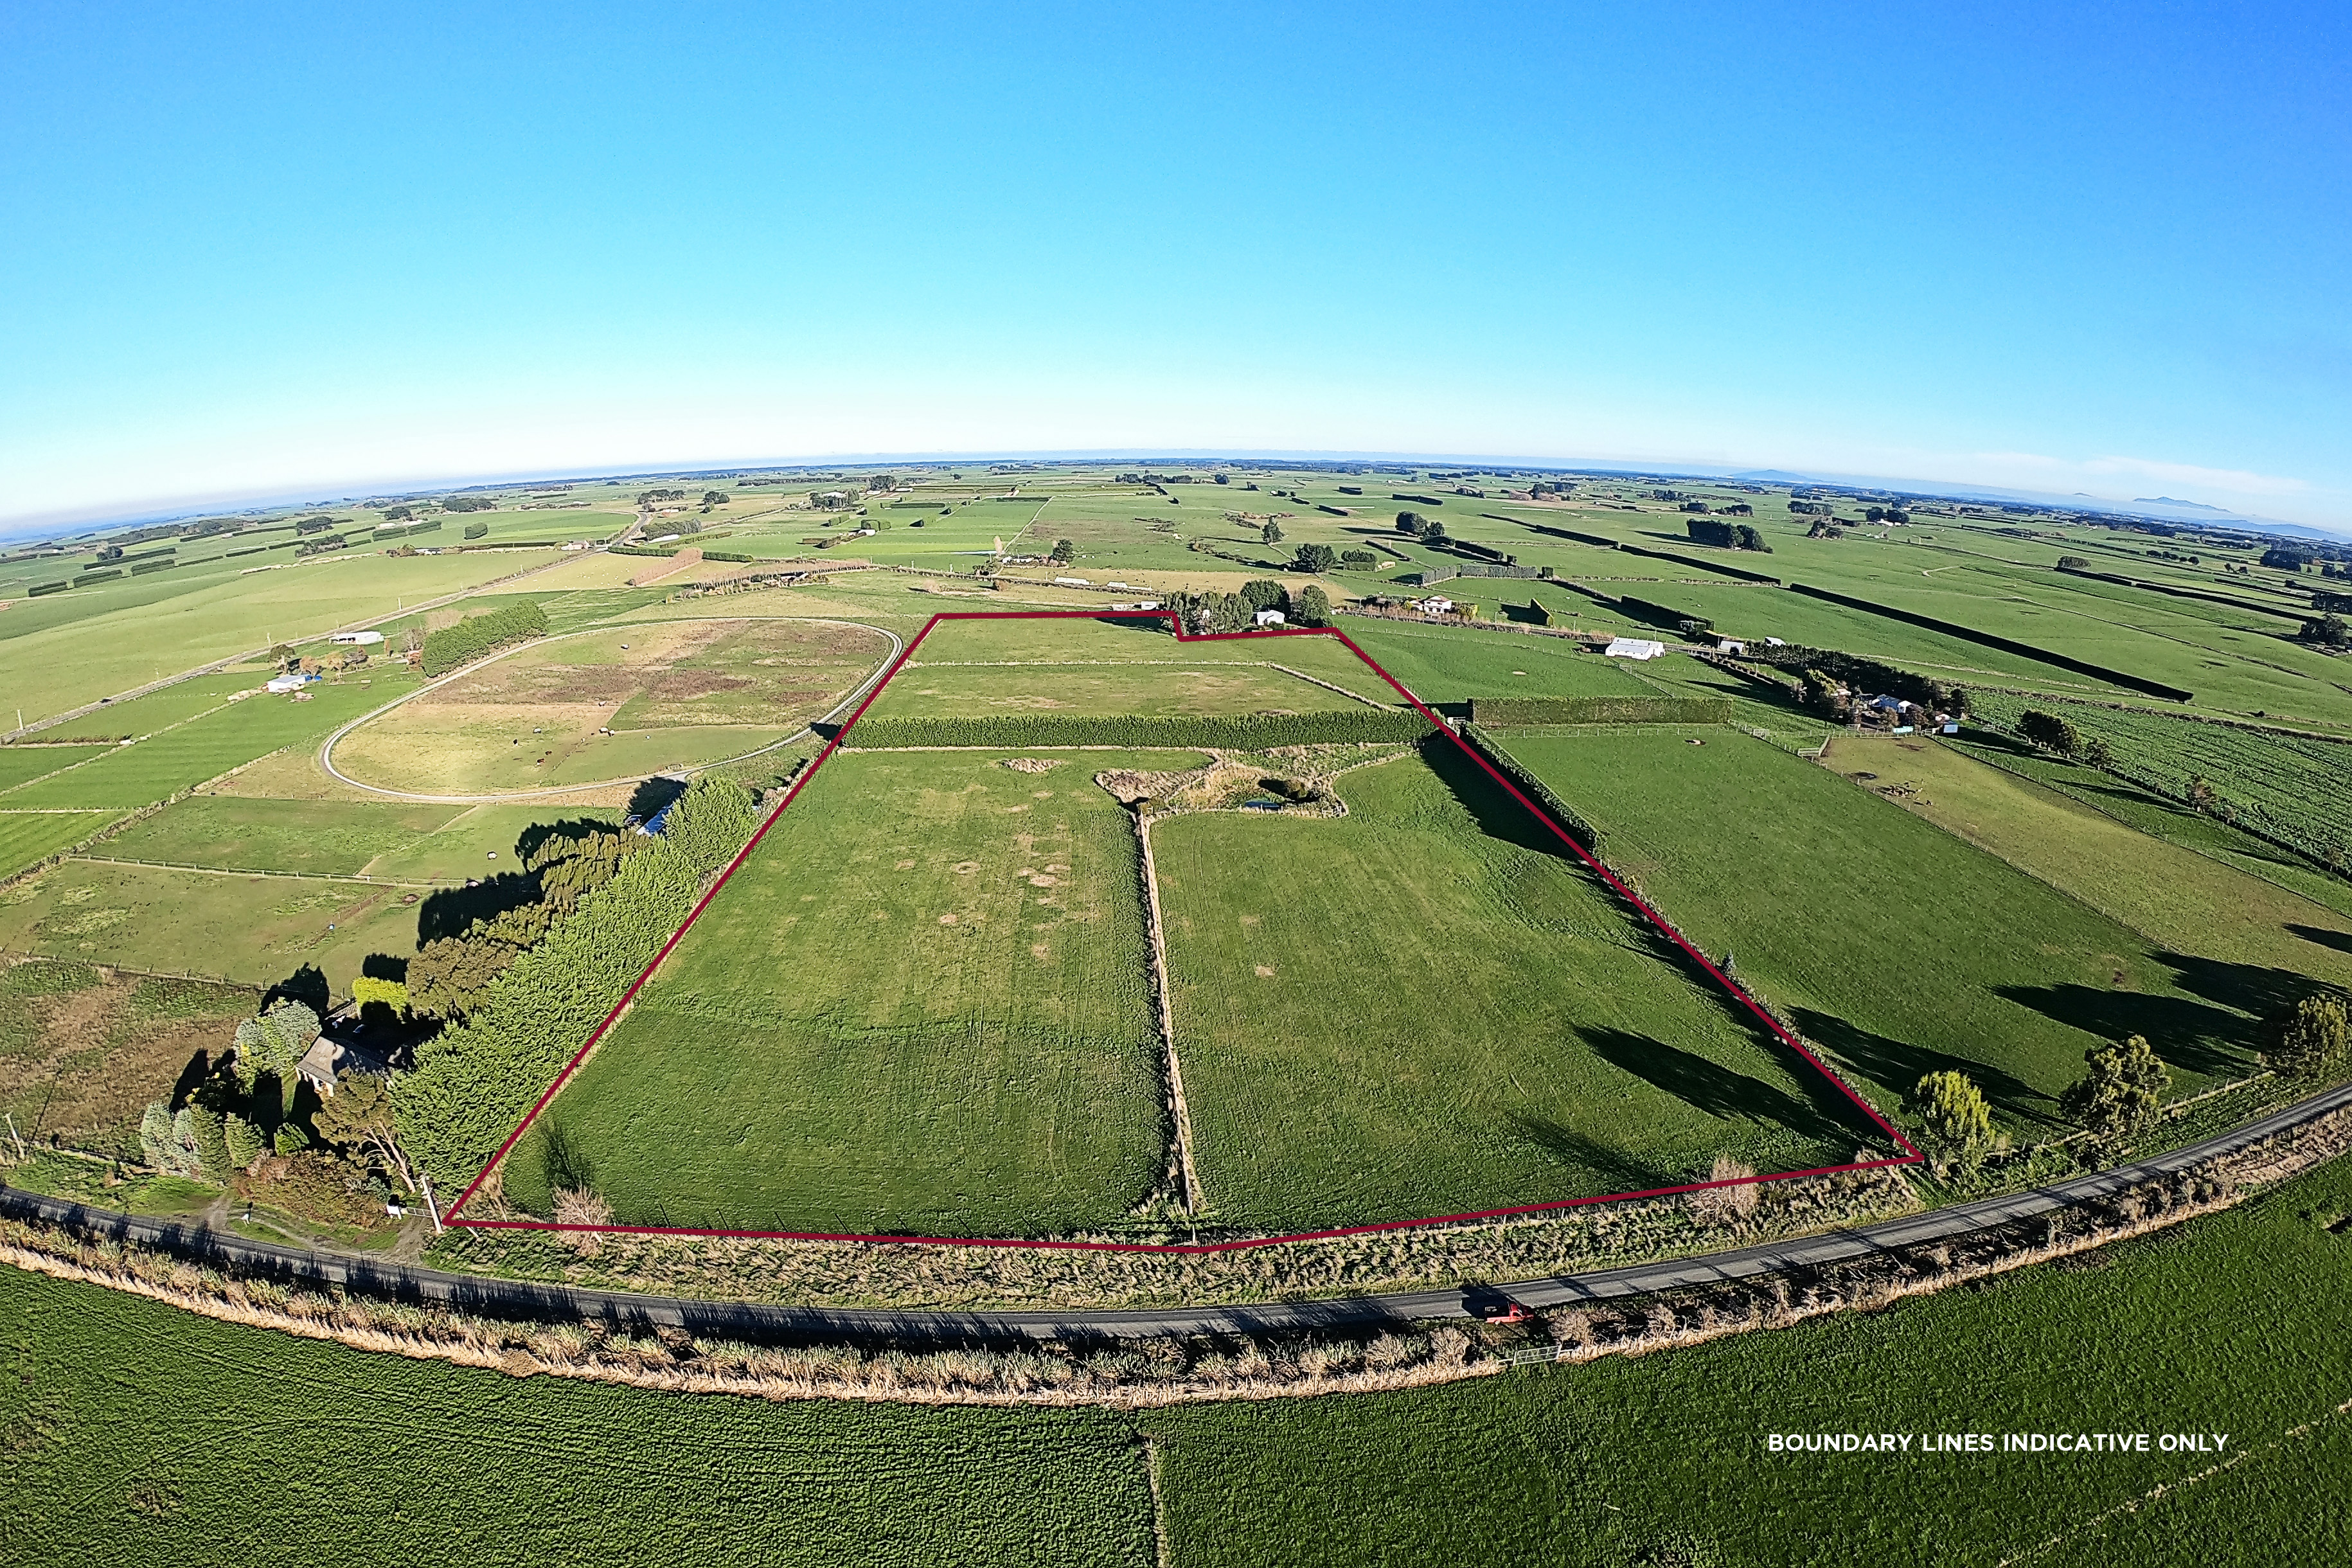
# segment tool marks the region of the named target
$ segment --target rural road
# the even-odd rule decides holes
[[[333,749],[352,731],[404,704],[475,673],[495,662],[562,639],[613,631],[614,625],[587,627],[537,638],[502,649],[394,699],[338,728],[323,741],[317,757],[322,769],[340,783],[374,795],[413,802],[474,805],[520,802],[637,783],[638,777],[584,782],[569,785],[484,794],[445,795],[413,792],[372,784],[343,773],[333,763]],[[874,631],[890,638],[892,651],[838,704],[814,722],[830,722],[850,710],[894,665],[906,646],[898,634],[886,627],[823,617],[720,616],[642,624],[656,626],[697,620],[803,620]],[[740,762],[797,742],[812,731],[806,725],[798,731],[747,752],[684,770],[692,773]]]
[[[457,1274],[385,1261],[243,1240],[198,1224],[135,1216],[0,1187],[0,1214],[58,1225],[90,1237],[134,1242],[244,1274],[406,1301],[434,1303],[488,1316],[684,1329],[699,1336],[750,1341],[859,1341],[909,1344],[1001,1343],[1019,1340],[1089,1340],[1365,1327],[1467,1317],[1473,1305],[1506,1297],[1532,1308],[1613,1300],[1828,1265],[1885,1250],[1958,1237],[2115,1194],[2133,1185],[2226,1155],[2352,1104],[2352,1084],[2317,1095],[2229,1132],[2168,1154],[2021,1193],[1989,1198],[1824,1235],[1761,1244],[1699,1257],[1477,1289],[1454,1289],[1311,1301],[1112,1310],[1015,1311],[837,1309],[669,1298]]]

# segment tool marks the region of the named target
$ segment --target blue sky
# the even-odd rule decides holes
[[[198,498],[362,489],[414,479],[794,458],[832,453],[1181,447],[1485,453],[1895,474],[2113,497],[2172,496],[2342,528],[2352,519],[2352,7],[2332,5],[136,5],[13,0],[0,23],[0,522]]]

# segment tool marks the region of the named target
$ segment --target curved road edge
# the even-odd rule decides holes
[[[316,757],[324,773],[349,787],[399,800],[436,804],[471,805],[524,803],[637,783],[637,776],[522,790],[463,795],[419,793],[371,784],[342,773],[332,762],[333,748],[357,729],[405,704],[511,656],[562,639],[612,631],[619,622],[552,634],[506,647],[400,695],[337,728],[321,743]],[[639,625],[658,626],[709,620],[790,621],[855,626],[882,634],[893,643],[890,652],[839,704],[812,722],[820,724],[835,721],[889,672],[905,648],[904,639],[893,629],[830,616],[690,616]],[[688,775],[740,763],[793,744],[814,731],[806,725],[793,733],[741,754],[679,769]]]
[[[755,1341],[852,1341],[943,1344],[1354,1329],[1468,1317],[1473,1305],[1506,1298],[1532,1308],[1613,1300],[1822,1266],[2000,1226],[2122,1193],[2134,1185],[2228,1156],[2352,1105],[2352,1084],[2321,1093],[2212,1139],[2162,1155],[2029,1190],[1811,1237],[1764,1243],[1699,1257],[1499,1285],[1293,1302],[1081,1311],[839,1309],[673,1298],[471,1275],[241,1239],[200,1225],[136,1216],[0,1186],[0,1215],[59,1226],[94,1239],[130,1242],[253,1276],[497,1317],[681,1329],[698,1336]]]

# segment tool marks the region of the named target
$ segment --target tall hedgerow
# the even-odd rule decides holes
[[[691,908],[705,881],[732,858],[757,826],[759,812],[747,790],[730,780],[698,778],[670,813],[659,841],[624,858],[612,880],[590,893],[487,986],[463,1023],[420,1046],[414,1069],[395,1077],[392,1089],[400,1144],[445,1189],[445,1202],[480,1171],[539,1095],[655,956]]]
[[[421,667],[426,676],[437,676],[465,665],[501,647],[547,635],[549,626],[544,610],[535,599],[517,599],[511,604],[432,632],[424,638]]]

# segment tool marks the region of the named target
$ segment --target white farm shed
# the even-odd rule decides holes
[[[1619,637],[1614,638],[1604,650],[1605,656],[1640,660],[1648,660],[1661,656],[1665,650],[1664,643],[1657,640]]]
[[[382,643],[384,639],[383,632],[372,630],[361,630],[331,634],[329,640],[331,644],[352,646],[371,646]]]

